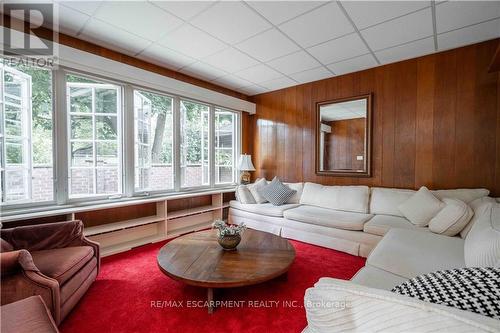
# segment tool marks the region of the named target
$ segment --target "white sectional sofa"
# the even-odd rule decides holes
[[[500,332],[500,321],[474,313],[427,302],[393,293],[391,289],[409,279],[425,273],[455,268],[472,267],[500,266],[500,204],[488,196],[489,192],[483,189],[437,190],[432,193],[439,199],[449,198],[458,199],[468,204],[474,212],[472,219],[458,235],[452,237],[434,233],[426,227],[417,227],[405,218],[397,206],[410,198],[416,191],[403,189],[371,188],[364,186],[324,186],[305,182],[300,198],[281,206],[273,206],[269,203],[261,204],[243,204],[232,200],[229,217],[231,223],[243,223],[252,228],[274,233],[285,237],[367,257],[366,265],[349,281],[325,277],[305,292],[305,305],[308,325],[303,332],[436,332]]]
[[[393,228],[428,231],[428,228],[418,227],[408,221],[399,210],[398,206],[414,194],[413,190],[381,188],[370,188],[366,186],[327,186],[311,183],[295,183],[293,187],[301,189],[300,195],[294,196],[293,200],[282,206],[274,206],[270,203],[258,204],[243,204],[236,200],[230,202],[229,221],[236,224],[244,223],[251,228],[273,233],[284,237],[338,250],[351,254],[366,257],[388,231]],[[489,191],[484,189],[464,189],[460,190],[441,190],[432,192],[439,198],[456,198],[470,204],[474,201],[488,196]]]

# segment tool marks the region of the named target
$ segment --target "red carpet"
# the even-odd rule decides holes
[[[205,290],[188,286],[173,280],[161,273],[157,267],[156,258],[159,249],[165,242],[145,246],[103,259],[101,272],[94,284],[61,326],[61,333],[120,332],[247,332],[301,332],[306,325],[305,311],[302,307],[304,292],[320,278],[325,276],[345,279],[349,279],[364,265],[365,259],[336,251],[298,242],[293,242],[296,252],[296,259],[289,272],[287,279],[281,278],[259,285],[226,290],[216,293],[216,301],[240,301],[241,307],[225,307],[217,309],[214,314],[209,315],[206,308],[193,308],[198,302],[207,300]],[[162,307],[152,307],[151,302],[158,303]]]

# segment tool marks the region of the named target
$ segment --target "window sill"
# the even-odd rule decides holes
[[[39,207],[7,210],[5,208],[1,211],[0,215],[2,223],[7,223],[13,221],[38,218],[55,215],[69,214],[91,210],[121,207],[133,204],[134,205],[176,199],[180,199],[195,196],[222,193],[234,192],[236,185],[221,187],[199,190],[195,190],[156,195],[136,197],[129,197],[111,200],[111,199],[93,201],[89,201],[64,205],[40,206]]]

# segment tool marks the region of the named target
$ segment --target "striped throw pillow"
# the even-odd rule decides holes
[[[277,177],[273,177],[275,178],[267,185],[263,187],[258,189],[259,193],[268,201],[274,205],[277,206],[283,205],[285,203],[296,193],[296,190],[292,190],[291,188],[284,184]]]

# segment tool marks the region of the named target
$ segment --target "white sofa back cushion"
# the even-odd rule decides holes
[[[416,191],[412,190],[389,188],[382,188],[374,187],[371,189],[370,212],[372,214],[380,214],[397,216],[404,217],[403,213],[398,209],[398,206],[409,199]]]
[[[256,204],[256,202],[250,191],[247,186],[248,185],[240,185],[236,188],[235,195],[237,200],[243,204]]]
[[[457,199],[462,201],[468,204],[477,199],[485,197],[489,195],[489,190],[480,188],[478,189],[461,189],[441,190],[437,190],[431,191],[435,196],[441,200],[445,198]]]
[[[496,203],[489,204],[485,209],[479,212],[480,216],[476,221],[465,239],[464,252],[465,262],[467,267],[500,267],[500,204]]]
[[[429,221],[429,228],[432,232],[448,236],[455,236],[468,224],[474,213],[472,209],[464,202],[458,199],[442,198],[445,205],[443,209]]]
[[[488,203],[495,203],[495,199],[494,199],[490,197],[483,197],[473,201],[469,204],[473,211],[474,211],[474,215],[467,225],[464,228],[460,233],[460,238],[465,238],[474,224],[479,218],[481,216],[481,212],[487,208],[488,207]]]
[[[300,204],[316,206],[331,209],[362,213],[368,213],[369,189],[367,186],[324,186],[320,184],[311,183],[307,182],[304,186],[303,192],[300,200]]]
[[[286,203],[289,204],[296,204],[300,203],[300,199],[302,195],[304,184],[305,183],[283,183],[286,185],[291,188],[291,189],[296,191],[296,192],[292,197],[288,199]]]

